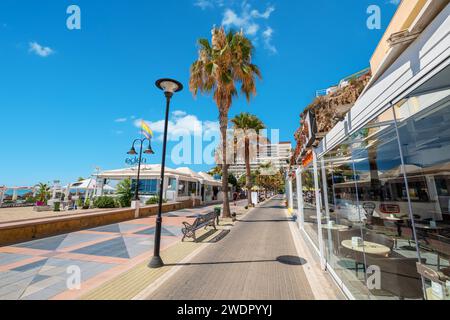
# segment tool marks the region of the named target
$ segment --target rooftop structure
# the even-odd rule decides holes
[[[292,146],[291,142],[281,142],[277,144],[264,144],[260,146],[259,151],[254,160],[250,164],[252,172],[259,169],[261,165],[265,165],[271,163],[274,168],[278,170],[285,169],[289,167],[289,162],[292,155]],[[229,172],[233,174],[238,178],[246,173],[246,168],[244,159],[240,157],[236,158],[236,162],[229,167]]]
[[[164,198],[170,201],[179,201],[196,200],[202,203],[209,203],[222,200],[221,190],[222,186],[222,182],[214,179],[213,177],[203,172],[196,172],[189,168],[183,167],[175,169],[167,167],[165,169],[164,194]],[[143,201],[149,198],[157,196],[160,184],[161,169],[161,165],[157,164],[141,165],[139,194]],[[137,167],[132,167],[115,170],[106,171],[98,173],[96,196],[103,195],[103,187],[107,180],[118,180],[131,179],[134,185],[137,174]]]

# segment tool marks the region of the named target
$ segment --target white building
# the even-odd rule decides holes
[[[277,144],[264,144],[260,145],[259,150],[254,160],[250,163],[252,172],[259,169],[261,165],[265,165],[271,163],[274,168],[278,170],[283,169],[289,168],[289,164],[292,154],[292,146],[291,142],[281,142]],[[233,174],[238,178],[246,173],[245,159],[239,155],[236,159],[235,164],[230,165],[229,172]]]
[[[446,292],[450,258],[450,162],[450,1],[430,0],[426,1],[408,0],[402,1],[371,59],[372,78],[348,114],[329,131],[317,147],[313,148],[311,154],[302,158],[297,169],[287,176],[287,194],[289,206],[297,216],[296,222],[302,234],[311,244],[320,259],[322,269],[328,271],[349,299],[400,300],[408,299],[449,300]],[[379,276],[378,288],[370,279]]]
[[[186,167],[174,169],[165,167],[164,198],[170,201],[179,201],[196,200],[197,203],[206,204],[222,201],[222,183],[205,173],[201,172],[198,173]],[[140,184],[139,195],[142,202],[159,195],[161,169],[161,165],[142,165],[140,175]],[[108,180],[123,180],[128,178],[132,180],[132,190],[134,191],[137,174],[137,167],[131,167],[117,170],[105,171],[98,174],[98,178],[96,196],[103,195],[103,187]]]

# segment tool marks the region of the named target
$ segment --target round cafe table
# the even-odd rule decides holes
[[[342,225],[334,225],[331,227],[327,224],[322,224],[322,228],[324,229],[333,230],[341,231],[348,230],[349,228],[348,226]]]
[[[309,216],[309,218],[313,220],[317,220],[317,215],[313,215]],[[322,216],[321,215],[321,220],[326,220],[326,217]]]
[[[366,253],[370,254],[386,256],[387,255],[392,251],[389,247],[379,244],[371,242],[366,241],[365,240],[363,245],[361,246],[354,246],[352,242],[352,240],[345,240],[341,242],[342,246],[348,249],[362,253]]]
[[[443,227],[437,226],[434,227],[430,225],[420,224],[416,224],[416,228],[417,228],[425,230],[433,230],[435,231],[444,230],[447,228]]]
[[[402,224],[404,220],[404,219],[396,217],[387,216],[380,219],[384,220],[389,221],[395,224],[395,225],[397,229],[397,233],[398,237],[402,237]]]

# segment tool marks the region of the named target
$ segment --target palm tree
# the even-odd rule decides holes
[[[37,187],[37,200],[45,205],[50,197],[51,192],[51,188],[46,184],[42,183],[39,183]]]
[[[190,89],[194,96],[197,96],[198,92],[208,94],[212,93],[219,112],[220,129],[222,138],[222,189],[224,196],[223,217],[231,217],[230,210],[228,188],[228,175],[227,144],[228,114],[234,98],[238,96],[237,86],[240,85],[241,91],[249,102],[252,96],[256,94],[256,77],[262,78],[259,68],[251,62],[254,48],[250,40],[242,32],[235,32],[231,31],[226,33],[223,27],[219,28],[214,27],[212,30],[212,38],[211,43],[206,39],[198,39],[199,49],[198,59],[192,64],[190,72]]]
[[[116,192],[118,196],[118,200],[119,200],[121,206],[125,208],[126,207],[130,207],[131,205],[133,194],[131,186],[131,179],[127,178],[119,183],[117,186],[117,190]]]
[[[233,118],[231,121],[233,125],[235,132],[239,132],[238,140],[244,140],[244,157],[246,169],[246,186],[247,190],[251,190],[252,186],[250,160],[251,160],[250,149],[250,144],[255,137],[259,134],[261,130],[265,129],[264,123],[258,118],[254,115],[247,113],[241,113]],[[250,192],[247,192],[248,204],[250,206],[252,205],[251,194]]]
[[[222,176],[222,168],[219,166],[217,166],[215,167],[208,172],[208,174],[213,176],[218,175]]]

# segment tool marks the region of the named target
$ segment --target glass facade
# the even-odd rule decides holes
[[[155,179],[145,179],[139,181],[139,194],[144,195],[157,195],[159,190],[159,180]],[[135,190],[136,181],[134,178],[132,181],[131,190]]]
[[[314,168],[312,164],[303,170],[301,178],[302,178],[303,204],[303,210],[304,228],[306,232],[311,239],[317,247],[319,246],[318,233],[318,221],[316,208],[317,204],[315,183],[314,176]]]
[[[357,299],[450,299],[448,295],[450,272],[450,90],[445,90],[441,89],[417,93],[389,108],[356,132],[351,134],[340,144],[317,159],[317,174],[314,174],[313,165],[301,169],[301,182],[303,194],[304,230],[318,249],[322,239],[324,258],[348,291]],[[316,206],[320,206],[321,218],[317,219]],[[315,192],[317,184],[320,192]]]

